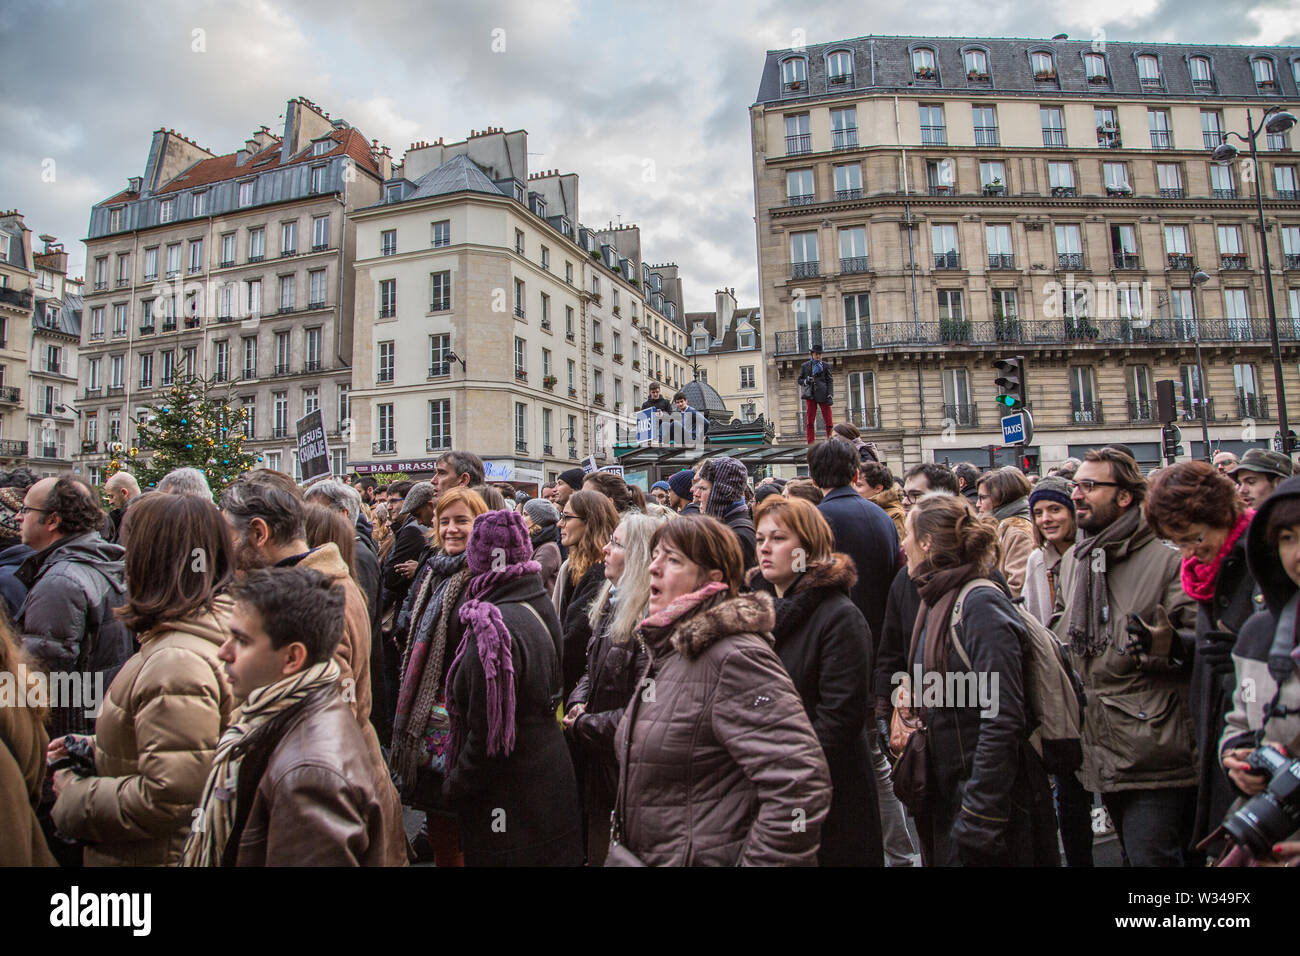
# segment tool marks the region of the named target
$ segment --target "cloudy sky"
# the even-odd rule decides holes
[[[637,2],[345,0],[180,0],[150,5],[114,0],[6,0],[0,10],[0,51],[7,69],[0,124],[0,208],[19,208],[34,234],[52,233],[68,246],[72,274],[82,274],[89,208],[142,173],[152,130],[170,126],[218,154],[234,151],[261,124],[281,132],[286,100],[301,94],[401,154],[413,140],[462,140],[470,130],[492,126],[529,130],[530,168],[578,172],[581,178],[582,220],[593,227],[614,220],[640,224],[646,260],[680,264],[688,309],[711,309],[714,288],[732,286],[743,304],[757,304],[757,275],[748,117],[767,49],[787,49],[801,33],[809,44],[868,34],[1049,37],[1059,32],[1090,38],[1100,28],[1110,40],[1300,44],[1300,0],[1115,0],[955,1],[903,7],[893,2],[730,0]]]

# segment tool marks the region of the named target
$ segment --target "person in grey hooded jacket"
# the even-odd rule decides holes
[[[27,491],[22,513],[21,540],[37,552],[23,562],[15,575],[29,589],[14,622],[28,654],[49,673],[89,673],[106,688],[134,650],[134,636],[113,612],[126,601],[123,547],[105,541],[98,532],[103,516],[86,487],[67,477],[41,479]],[[50,732],[52,738],[66,733],[92,734],[94,702],[81,701],[82,706],[67,703],[51,709]]]

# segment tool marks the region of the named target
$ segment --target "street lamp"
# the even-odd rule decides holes
[[[1283,451],[1289,457],[1291,453],[1276,310],[1267,245],[1267,235],[1259,173],[1257,137],[1263,131],[1273,134],[1281,134],[1290,130],[1296,123],[1296,116],[1276,105],[1265,112],[1258,127],[1253,124],[1253,112],[1248,110],[1247,116],[1249,133],[1248,137],[1232,131],[1226,132],[1225,141],[1213,150],[1212,159],[1220,165],[1229,165],[1239,156],[1241,150],[1226,141],[1229,135],[1249,145],[1254,174],[1266,301],[1269,322],[1270,340],[1278,404],[1278,412]]]
[[[1203,271],[1189,266],[1191,285],[1192,318],[1198,375],[1198,399],[1205,457],[1207,462],[1212,461],[1208,431],[1208,404],[1206,396],[1206,383],[1201,351],[1201,345],[1199,333],[1199,322],[1196,303],[1200,286],[1209,280],[1209,275]]]

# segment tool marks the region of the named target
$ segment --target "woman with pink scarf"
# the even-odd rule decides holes
[[[1218,762],[1216,746],[1232,703],[1234,676],[1232,652],[1240,628],[1253,613],[1263,607],[1262,596],[1246,564],[1246,533],[1255,512],[1244,507],[1231,480],[1205,461],[1189,461],[1161,470],[1152,481],[1144,508],[1149,526],[1183,552],[1181,573],[1183,589],[1198,605],[1191,693],[1191,704],[1198,746],[1199,778],[1193,846],[1210,834],[1222,821],[1235,795]]]

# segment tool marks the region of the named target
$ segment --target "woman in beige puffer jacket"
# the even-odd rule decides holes
[[[122,527],[129,598],[119,615],[139,636],[140,647],[113,680],[91,741],[95,750],[96,776],[79,777],[66,770],[56,772],[53,818],[61,833],[85,841],[87,866],[168,866],[178,862],[219,741],[237,704],[216,651],[229,636],[230,599],[222,594],[234,568],[224,520],[212,502],[193,497],[150,493],[131,503]],[[63,750],[61,738],[50,745],[51,758]]]

